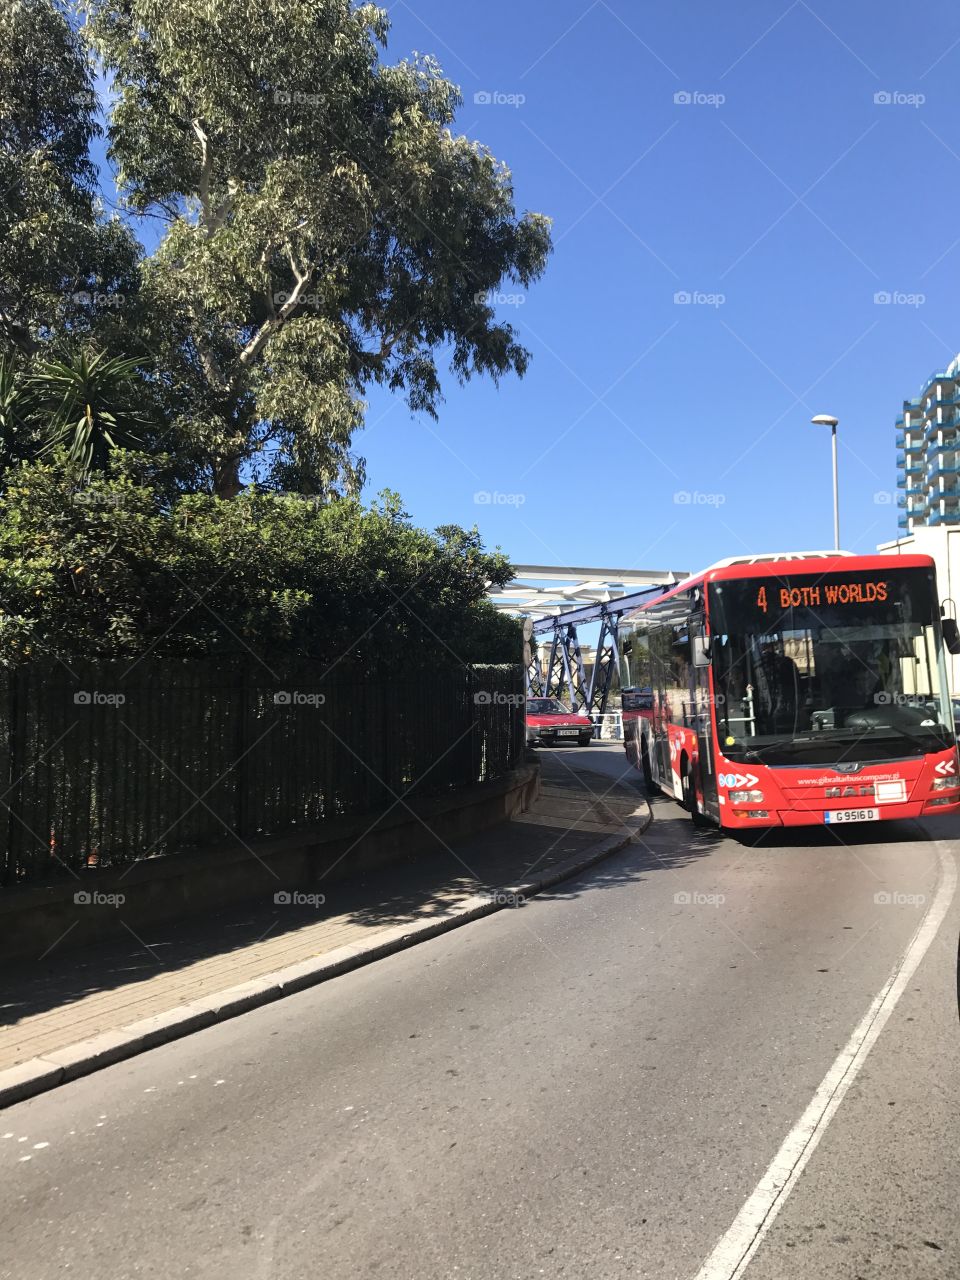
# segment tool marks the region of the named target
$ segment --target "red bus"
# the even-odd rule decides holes
[[[960,806],[957,742],[945,660],[944,629],[954,649],[957,629],[942,622],[933,561],[928,556],[857,556],[844,552],[815,552],[726,559],[625,614],[621,630],[624,737],[628,757],[643,773],[647,786],[677,798],[697,823],[736,828],[849,823],[955,812]]]

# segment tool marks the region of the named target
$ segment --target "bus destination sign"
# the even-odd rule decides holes
[[[782,611],[791,608],[811,608],[841,605],[866,605],[886,602],[888,597],[888,585],[886,580],[871,580],[862,581],[835,581],[821,580],[809,585],[759,585],[756,592],[756,608],[765,613],[772,607]]]

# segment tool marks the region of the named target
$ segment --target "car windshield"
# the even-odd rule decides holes
[[[571,714],[557,699],[545,698],[535,698],[527,700],[527,710],[528,714],[544,715],[549,714]]]
[[[947,688],[933,575],[924,569],[893,569],[883,572],[759,578],[716,582],[709,587],[711,649],[718,733],[724,754],[730,759],[771,763],[824,763],[835,760],[883,760],[941,750],[954,744],[953,712]]]

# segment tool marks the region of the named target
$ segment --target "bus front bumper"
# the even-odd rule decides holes
[[[725,805],[721,807],[721,822],[724,827],[743,828],[822,826],[828,825],[841,830],[845,826],[862,826],[877,822],[916,819],[960,812],[960,795],[939,800],[904,802],[876,806],[877,816],[861,822],[826,822],[826,812],[835,813],[837,809],[762,809],[758,806],[747,809]]]

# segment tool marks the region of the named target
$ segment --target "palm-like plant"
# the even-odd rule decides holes
[[[143,442],[138,432],[149,426],[149,418],[134,406],[139,360],[81,351],[59,359],[49,360],[39,365],[27,381],[34,398],[35,414],[45,420],[43,455],[61,446],[86,473],[106,469],[111,450],[135,447]]]

